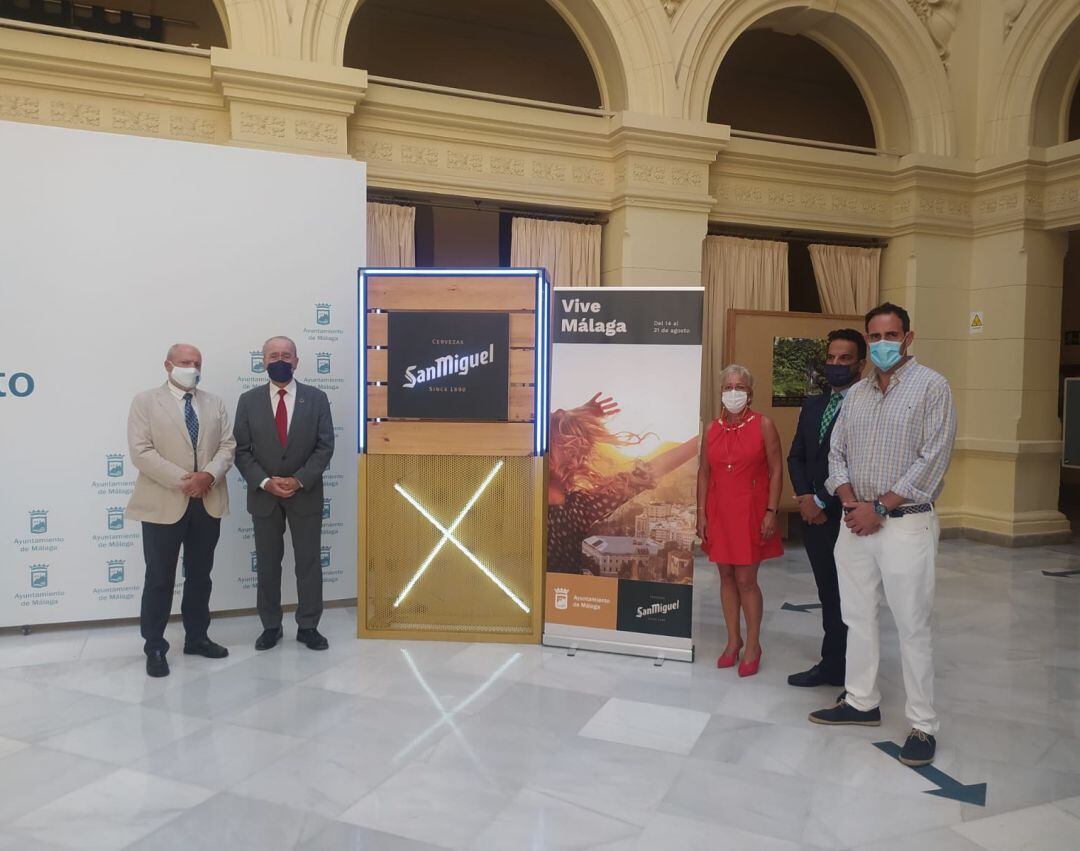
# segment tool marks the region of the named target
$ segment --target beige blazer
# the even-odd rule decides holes
[[[157,388],[140,393],[133,399],[128,420],[128,443],[130,456],[139,473],[125,513],[129,519],[170,525],[180,520],[187,508],[188,498],[180,490],[182,475],[193,471],[194,456],[190,436],[180,408],[167,383]],[[197,451],[198,469],[214,476],[214,484],[203,500],[207,512],[214,517],[228,515],[228,496],[226,475],[233,464],[236,443],[223,399],[197,388],[195,398],[200,422]]]

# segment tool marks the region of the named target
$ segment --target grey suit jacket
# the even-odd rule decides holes
[[[235,445],[226,408],[222,399],[201,389],[194,391],[199,419],[198,445],[195,452],[181,411],[167,384],[138,394],[132,402],[128,420],[128,443],[130,456],[139,473],[125,513],[130,519],[162,524],[175,524],[183,515],[190,499],[180,491],[182,475],[192,472],[197,453],[198,469],[214,476],[215,482],[202,501],[207,513],[216,518],[228,514],[228,498],[226,474],[232,465]]]
[[[269,390],[265,384],[245,392],[239,398],[234,425],[236,444],[236,466],[247,482],[247,509],[254,516],[269,516],[279,498],[261,489],[260,484],[265,478],[274,476],[294,477],[300,481],[302,488],[289,499],[291,508],[301,515],[321,513],[323,494],[322,474],[328,466],[334,451],[334,433],[329,400],[324,392],[314,387],[296,382],[297,395],[285,447],[280,446]]]

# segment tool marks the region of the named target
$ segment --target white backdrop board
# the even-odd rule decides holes
[[[137,475],[126,450],[126,418],[133,395],[164,382],[163,360],[171,342],[191,342],[203,351],[202,388],[224,397],[231,418],[240,392],[266,382],[258,354],[265,338],[282,333],[297,341],[300,360],[298,378],[329,393],[338,444],[324,483],[323,568],[326,600],[356,597],[355,269],[365,264],[365,166],[354,161],[89,132],[0,121],[0,292],[0,438],[5,483],[0,492],[0,627],[138,616],[144,568],[139,524],[122,515]],[[224,520],[213,573],[213,610],[255,607],[254,545],[244,483],[235,468],[228,474],[231,515]],[[291,550],[287,550],[283,590],[286,601],[296,601]],[[178,571],[174,611],[178,611],[182,577]]]

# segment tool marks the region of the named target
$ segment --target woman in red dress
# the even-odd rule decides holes
[[[727,644],[716,666],[733,668],[744,646],[740,633],[740,608],[747,628],[745,651],[737,673],[743,677],[757,674],[761,659],[760,632],[764,601],[757,580],[759,562],[784,554],[777,530],[777,511],[782,485],[782,453],[777,429],[770,419],[750,409],[753,393],[753,377],[745,367],[730,364],[720,375],[723,412],[709,427],[702,451],[698,479],[698,532],[704,552],[719,568],[722,604],[728,635]]]

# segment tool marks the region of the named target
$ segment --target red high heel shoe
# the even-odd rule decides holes
[[[717,668],[733,668],[738,660],[738,657],[743,645],[741,640],[733,654],[722,654],[717,661]]]
[[[744,658],[740,664],[738,670],[739,677],[747,677],[752,676],[758,673],[763,652],[759,651],[757,658],[751,662]]]

